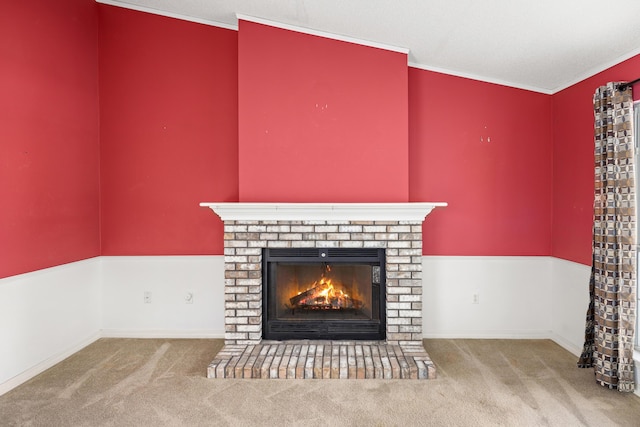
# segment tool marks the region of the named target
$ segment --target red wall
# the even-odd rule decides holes
[[[78,0],[40,1],[7,4],[0,16],[0,94],[0,115],[5,118],[0,133],[3,149],[0,170],[0,278],[99,255],[222,254],[222,224],[211,211],[197,206],[200,201],[447,201],[450,207],[434,210],[425,223],[425,255],[550,255],[586,264],[590,264],[593,191],[593,126],[592,95],[597,86],[613,80],[629,80],[639,77],[640,55],[552,96],[406,67],[405,55],[243,22],[238,32]],[[309,160],[296,170],[290,164],[301,157]],[[256,167],[266,161],[271,166],[265,175]],[[264,84],[268,76],[276,84]]]
[[[100,5],[100,27],[101,193],[102,255],[222,254],[223,238],[221,221],[208,209],[198,207],[202,201],[237,201],[237,32],[105,5]]]
[[[410,184],[411,201],[447,201],[449,207],[434,210],[424,223],[424,255],[551,255],[552,128],[552,102],[548,95],[411,68],[409,72]]]
[[[0,16],[0,140],[0,278],[88,258],[99,255],[99,142],[97,60],[97,6],[93,0],[29,1],[4,2]]]
[[[552,256],[590,265],[592,252],[591,240],[592,234],[594,183],[594,127],[593,94],[598,87],[612,81],[629,81],[640,77],[640,54],[553,95],[554,120],[553,125],[554,150],[553,227],[553,245]],[[635,85],[634,99],[640,99],[640,85]]]
[[[239,31],[239,191],[240,201],[323,202],[408,201],[407,56],[403,54],[286,30],[240,20]]]

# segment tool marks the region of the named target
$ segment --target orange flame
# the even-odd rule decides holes
[[[301,306],[313,307],[313,306],[337,309],[351,307],[354,305],[354,301],[342,290],[340,285],[334,285],[333,281],[329,278],[323,277],[321,279],[313,283],[310,288],[303,292],[299,292],[297,295],[305,294],[304,298],[298,300],[296,305]]]

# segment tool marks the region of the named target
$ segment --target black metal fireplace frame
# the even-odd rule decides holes
[[[264,248],[262,253],[263,303],[263,317],[262,338],[268,340],[287,340],[302,339],[325,340],[386,340],[386,276],[385,249],[369,248]],[[275,318],[275,303],[274,298],[270,298],[271,287],[275,281],[276,267],[279,262],[306,264],[311,263],[349,264],[366,264],[380,267],[380,284],[372,284],[372,320],[332,320],[328,319],[320,320],[301,320],[297,319],[285,320]]]

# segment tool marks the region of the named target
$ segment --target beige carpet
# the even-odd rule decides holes
[[[582,426],[640,425],[640,397],[606,389],[595,384],[592,370],[576,369],[576,358],[551,341],[540,340],[425,340],[425,347],[437,366],[439,377],[434,380],[240,380],[205,378],[206,367],[223,344],[221,340],[101,339],[30,381],[0,397],[0,426],[172,426],[191,425],[214,426],[258,425],[345,426]]]

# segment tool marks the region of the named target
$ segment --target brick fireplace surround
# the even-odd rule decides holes
[[[422,223],[433,208],[447,206],[444,203],[200,203],[204,207],[210,207],[224,221],[225,289],[225,345],[208,367],[208,378],[388,378],[403,378],[424,379],[436,377],[435,368],[422,344]],[[268,341],[262,339],[262,248],[307,248],[384,248],[386,256],[386,341]]]

